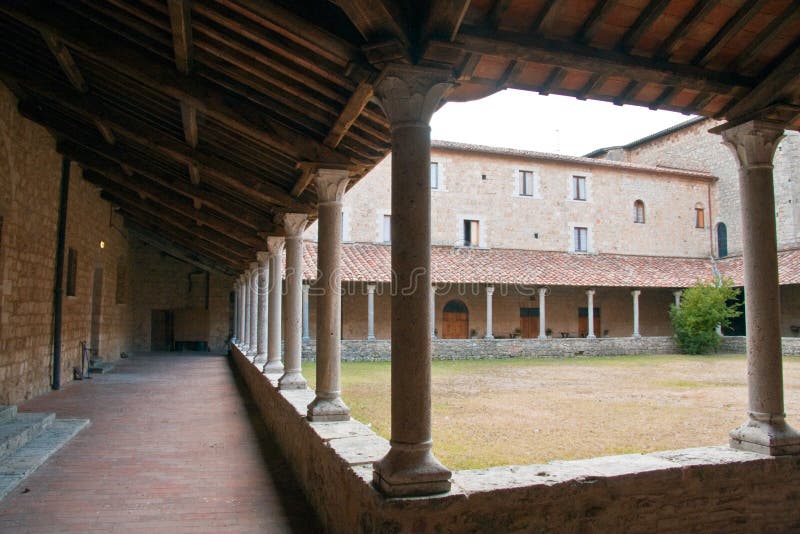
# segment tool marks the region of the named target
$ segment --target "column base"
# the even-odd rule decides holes
[[[267,361],[264,366],[262,370],[263,373],[282,373],[284,370],[284,366],[282,361],[278,360],[271,361]]]
[[[369,341],[373,341],[377,339],[376,338],[374,335],[370,336],[368,335],[366,339]]]
[[[433,455],[431,451],[432,442],[428,441],[420,444],[403,444],[392,442],[390,450],[384,458],[373,464],[373,485],[388,497],[406,497],[438,494],[449,492],[451,488],[451,471],[444,467]]]
[[[340,397],[329,399],[317,396],[308,406],[307,419],[312,422],[350,421],[350,410]]]
[[[640,334],[636,333],[631,336],[631,337],[635,339],[640,339],[642,336]]]
[[[785,414],[764,414],[750,412],[748,421],[738,428],[731,431],[729,435],[731,448],[773,456],[790,455],[800,455],[800,434],[785,422]]]
[[[253,363],[257,365],[266,363],[268,358],[267,359],[267,354],[263,353],[265,354],[257,354],[253,360]]]
[[[305,389],[307,386],[307,381],[302,375],[300,371],[286,371],[281,377],[278,382],[279,388],[281,390],[286,390]]]
[[[586,339],[596,339],[596,336],[592,334],[593,335],[587,335]]]
[[[483,337],[487,340],[491,340],[495,339],[493,335],[487,335]]]

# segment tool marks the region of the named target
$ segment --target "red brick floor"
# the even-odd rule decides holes
[[[225,356],[153,353],[138,354],[119,362],[113,372],[66,385],[61,391],[53,392],[20,405],[20,411],[53,411],[61,418],[90,418],[92,423],[0,503],[0,532],[137,532],[160,533],[321,532],[315,516],[292,479],[289,470],[258,419],[253,405],[243,396]]]

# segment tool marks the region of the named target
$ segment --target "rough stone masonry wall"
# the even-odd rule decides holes
[[[271,431],[311,504],[316,509],[327,533],[364,533],[561,532],[784,532],[800,530],[800,457],[768,457],[718,446],[645,454],[632,454],[573,461],[558,461],[540,465],[512,466],[453,472],[451,492],[440,496],[406,499],[385,499],[371,486],[372,464],[389,450],[389,442],[356,420],[338,423],[309,423],[305,418],[306,406],[315,396],[310,390],[279,391],[276,387],[277,375],[264,375],[234,346],[231,353],[235,368],[243,378],[267,428]]]
[[[56,153],[53,139],[46,130],[22,118],[16,110],[17,102],[12,94],[0,83],[0,215],[2,222],[0,233],[0,404],[16,403],[48,391],[52,373],[53,301],[57,227],[61,173],[61,157]],[[80,178],[80,171],[74,164],[71,169],[66,246],[78,252],[76,295],[64,298],[62,340],[62,382],[72,380],[72,366],[79,365],[81,340],[89,341],[91,324],[92,280],[95,268],[103,269],[103,296],[100,318],[100,346],[104,356],[116,357],[131,344],[130,306],[114,301],[117,265],[130,265],[127,241],[122,232],[111,226],[111,207],[99,198],[98,191]],[[105,240],[106,248],[100,249],[100,239]]]
[[[199,327],[202,339],[176,339],[176,341],[207,341],[210,351],[226,351],[230,330],[231,311],[230,298],[233,281],[232,277],[209,270],[208,287],[208,310],[205,310],[205,287],[197,286],[204,281],[203,270],[160,251],[136,239],[134,243],[134,255],[137,266],[133,282],[135,309],[135,327],[136,337],[135,350],[146,351],[151,349],[151,319],[153,310],[173,310],[177,316],[194,317],[199,321],[207,318],[208,326]],[[200,275],[192,278],[195,287],[190,286],[190,276],[193,272]]]

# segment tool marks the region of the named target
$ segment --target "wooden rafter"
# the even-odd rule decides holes
[[[132,220],[126,220],[125,225],[130,235],[146,244],[151,246],[175,258],[205,270],[213,270],[229,276],[234,276],[237,272],[234,267],[235,263],[229,262],[221,263],[204,255],[200,255],[191,249],[176,243],[157,235],[155,231],[149,230]]]
[[[191,0],[168,0],[168,4],[172,33],[175,62],[178,71],[185,75],[191,73],[193,57],[191,10]]]
[[[602,21],[617,4],[617,0],[599,0],[595,5],[578,32],[576,36],[576,40],[583,43],[587,43],[591,42],[597,32]]]
[[[680,40],[684,38],[694,27],[702,22],[703,18],[715,8],[720,0],[699,0],[690,11],[673,30],[667,38],[660,44],[658,57],[663,58],[670,58]]]
[[[422,29],[423,40],[427,40],[433,37],[441,38],[452,41],[457,34],[464,17],[470,4],[470,0],[433,0],[430,4],[427,16]]]
[[[733,104],[727,112],[726,116],[732,119],[766,107],[774,102],[789,85],[790,81],[796,81],[800,75],[800,48],[795,42],[789,55],[776,67],[748,94]]]
[[[548,95],[553,87],[558,87],[566,74],[566,70],[560,67],[554,67],[551,71],[547,78],[541,85],[539,93],[543,95]]]
[[[672,0],[651,0],[642,11],[633,24],[626,32],[623,36],[620,42],[621,49],[626,52],[630,52],[636,45],[641,37],[649,28],[662,14]]]
[[[594,91],[603,84],[606,78],[602,74],[594,73],[590,78],[579,91],[576,96],[579,100],[586,100],[588,95]]]
[[[488,23],[493,29],[498,29],[503,16],[511,5],[512,0],[495,0],[494,4],[493,4],[488,16]]]
[[[777,17],[772,20],[770,24],[761,31],[728,67],[732,70],[742,70],[750,64],[764,49],[769,44],[774,40],[775,36],[779,34],[787,24],[791,22],[800,12],[800,2],[791,2]]]
[[[549,16],[553,13],[553,8],[558,0],[546,0],[531,24],[528,30],[529,33],[539,33],[543,27],[547,26]]]
[[[740,30],[763,8],[767,0],[747,1],[726,23],[708,43],[693,57],[691,63],[699,65],[706,65],[712,60],[718,51],[737,35]]]
[[[181,111],[182,123],[184,131],[184,136],[187,144],[194,149],[198,147],[199,137],[197,115],[196,109],[187,103],[181,101]]]
[[[373,88],[372,84],[365,82],[361,82],[353,93],[325,139],[324,144],[329,147],[335,149],[361,114],[363,110],[373,95]]]
[[[367,42],[384,40],[388,38],[396,39],[406,45],[411,42],[405,30],[405,25],[399,9],[393,0],[331,0],[343,11]]]

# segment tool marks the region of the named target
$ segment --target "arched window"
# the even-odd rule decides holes
[[[442,338],[461,339],[465,339],[469,337],[469,315],[467,306],[461,300],[451,300],[444,306],[442,321]]]
[[[718,255],[721,259],[728,255],[727,238],[727,229],[725,223],[721,222],[717,226],[717,233]]]
[[[645,208],[643,200],[636,200],[634,203],[634,223],[645,224]]]
[[[695,228],[705,228],[705,224],[704,207],[702,203],[698,202],[695,206],[696,217],[695,222]]]

